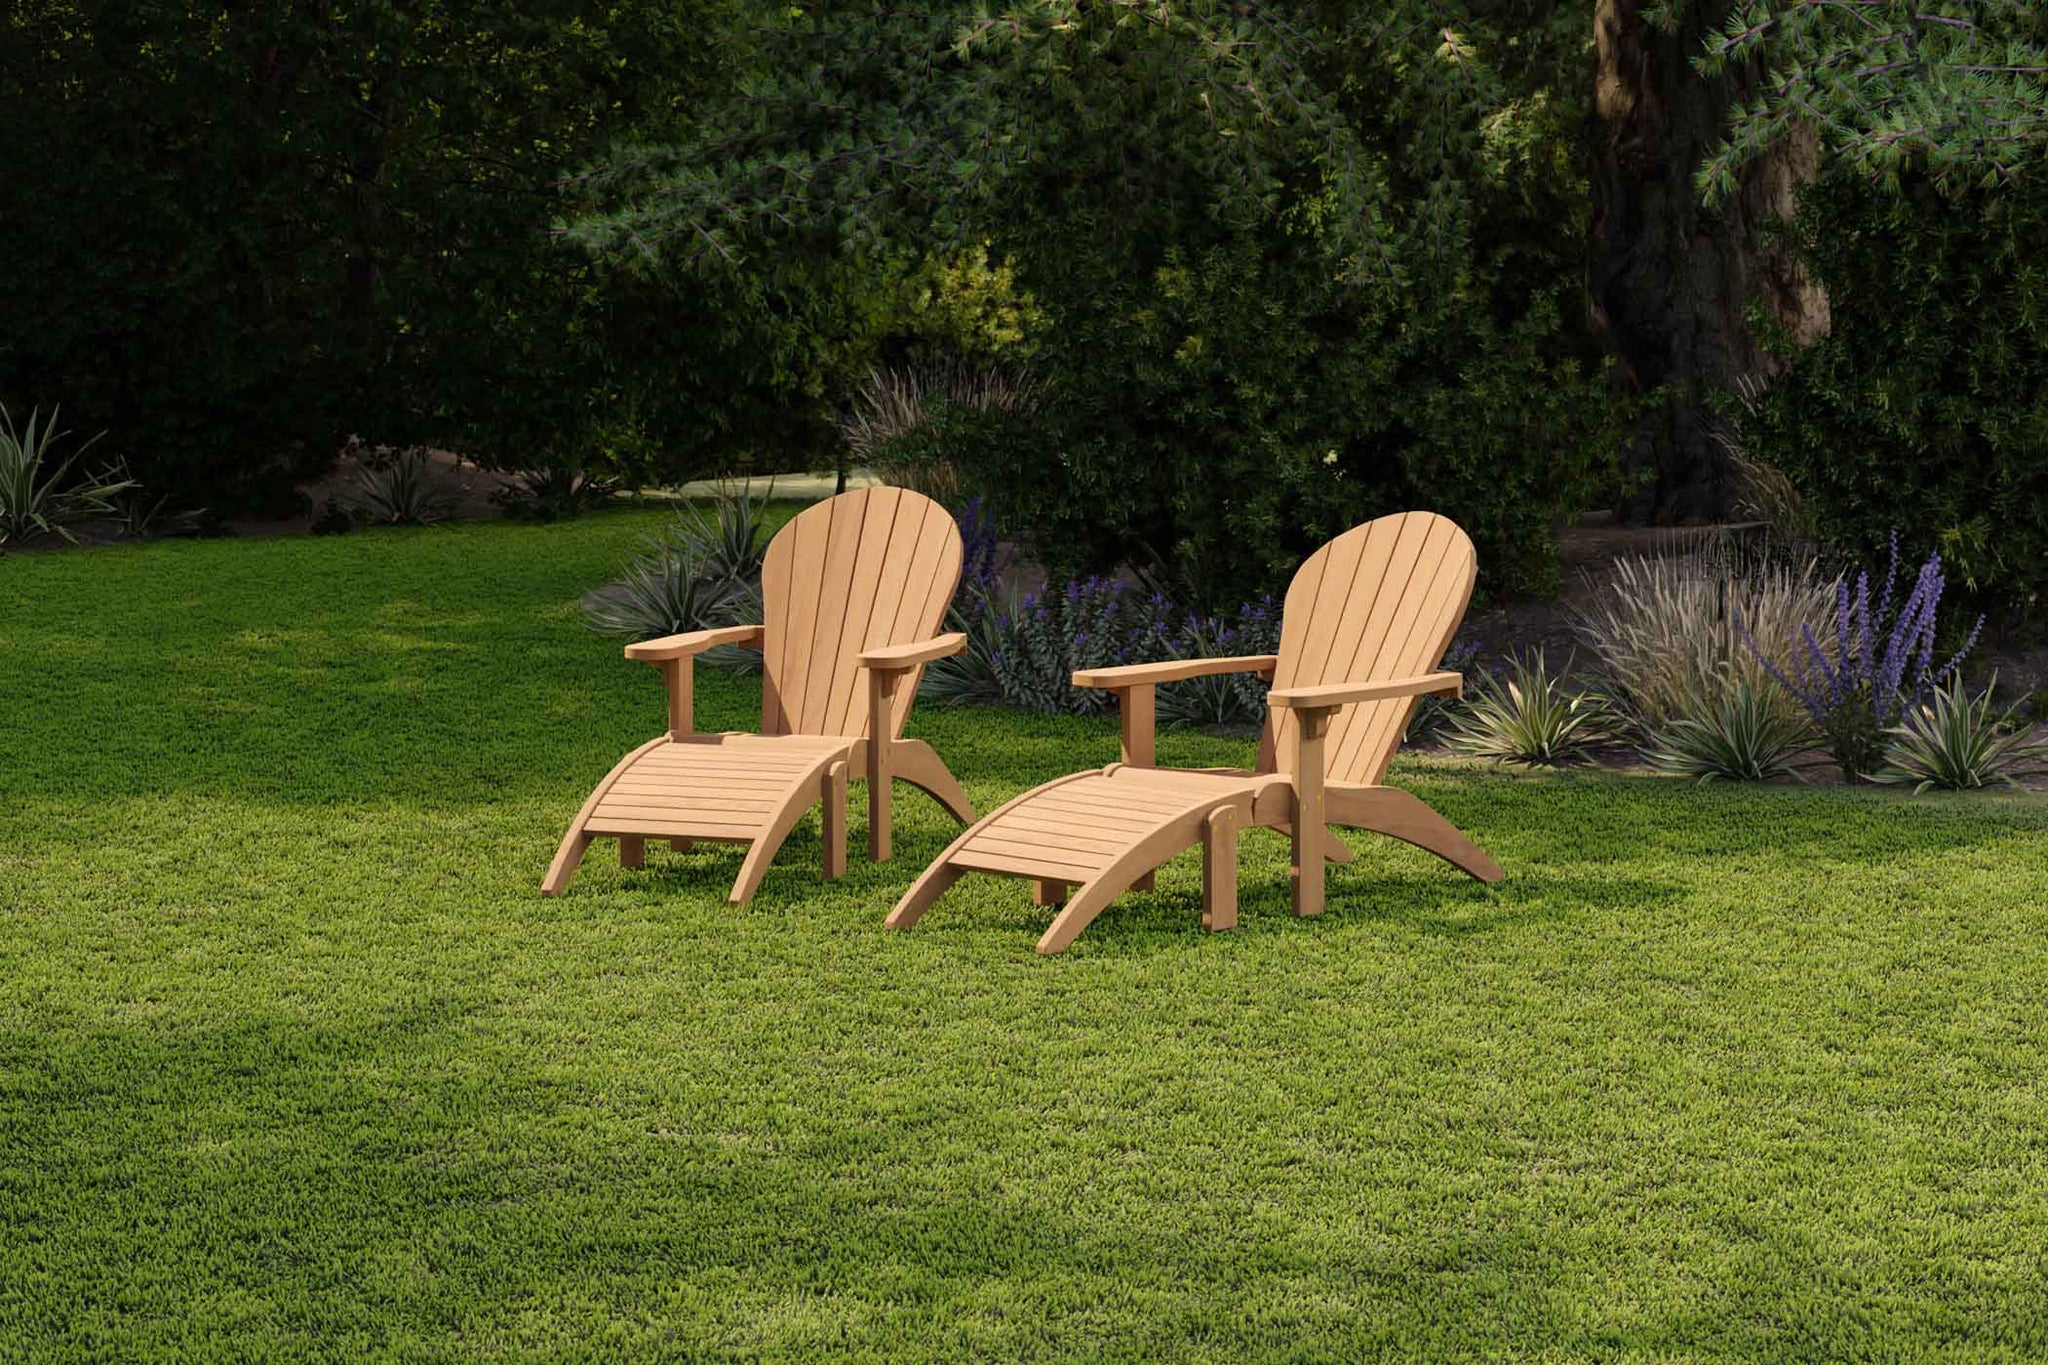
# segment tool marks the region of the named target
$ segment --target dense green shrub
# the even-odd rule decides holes
[[[1910,185],[1895,197],[1841,173],[1806,191],[1796,229],[1800,246],[1830,294],[1833,327],[1828,337],[1791,356],[1789,371],[1772,385],[1743,424],[1749,450],[1789,475],[1823,537],[1859,554],[1881,550],[1894,527],[1938,547],[1957,587],[2003,620],[2042,616],[2048,576],[2048,421],[2048,194],[2033,186],[1949,198],[1925,185]]]
[[[1124,560],[1199,606],[1220,610],[1254,590],[1278,590],[1307,552],[1341,530],[1385,512],[1423,507],[1449,514],[1475,536],[1487,591],[1547,590],[1556,581],[1555,531],[1598,494],[1615,434],[1604,376],[1576,317],[1566,318],[1557,284],[1580,249],[1569,128],[1540,96],[1505,102],[1467,144],[1452,143],[1438,169],[1458,181],[1452,228],[1384,242],[1391,278],[1369,285],[1345,256],[1353,243],[1326,218],[1335,206],[1307,196],[1285,215],[1216,209],[1193,154],[1169,138],[1146,148],[1151,163],[1117,194],[1101,192],[1133,150],[1120,139],[1084,140],[1091,110],[1057,108],[1072,128],[1060,161],[1033,178],[1031,211],[993,234],[1050,320],[1033,361],[1046,386],[1033,431],[992,434],[1001,418],[975,418],[952,452],[1000,515],[1064,574],[1099,573]],[[1391,175],[1410,127],[1377,124],[1402,93],[1384,71],[1346,67],[1341,23],[1312,44],[1330,66],[1324,74],[1357,135]],[[1284,140],[1270,151],[1283,183],[1307,183],[1314,151]]]
[[[1582,270],[1585,188],[1573,156],[1587,17],[1575,9],[1538,24],[1516,3],[1482,4],[1455,33],[1416,7],[1248,7],[1212,0],[1164,9],[1052,0],[995,23],[973,4],[789,11],[753,82],[677,140],[618,152],[588,181],[598,206],[573,231],[602,258],[635,266],[649,257],[715,277],[848,258],[888,261],[981,242],[1042,319],[1023,365],[1045,385],[1033,417],[972,412],[920,432],[925,467],[956,466],[1062,579],[1130,565],[1186,600],[1212,610],[1271,587],[1330,533],[1381,512],[1426,505],[1458,518],[1478,540],[1488,589],[1549,586],[1557,525],[1597,496],[1614,436],[1601,366],[1562,284]]]
[[[294,484],[326,467],[350,433],[386,445],[439,444],[499,467],[595,466],[637,478],[661,471],[693,476],[730,453],[814,443],[827,428],[817,404],[801,402],[813,354],[774,280],[721,282],[599,271],[549,233],[564,206],[558,178],[596,148],[649,122],[672,128],[682,110],[744,66],[727,0],[677,10],[650,0],[487,0],[473,4],[347,0],[326,6],[191,6],[183,0],[34,0],[0,20],[0,291],[12,324],[0,353],[0,397],[22,408],[61,401],[151,486],[221,513],[286,510]]]

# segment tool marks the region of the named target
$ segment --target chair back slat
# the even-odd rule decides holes
[[[1470,539],[1452,520],[1430,512],[1411,512],[1382,517],[1337,536],[1310,556],[1296,573],[1286,595],[1274,687],[1302,686],[1405,677],[1434,671],[1462,621],[1476,580],[1476,553]],[[1325,744],[1326,778],[1333,784],[1372,785],[1382,778],[1417,703],[1413,698],[1346,706],[1333,720]],[[1295,719],[1291,712],[1269,717],[1261,752],[1261,770],[1288,772]]]
[[[857,657],[865,649],[928,639],[938,631],[960,576],[963,548],[956,518],[936,501],[910,490],[878,486],[837,495],[799,513],[770,542],[763,565],[764,649],[763,732],[861,736],[867,731],[866,679]],[[902,732],[922,669],[907,674],[893,701],[892,738]]]

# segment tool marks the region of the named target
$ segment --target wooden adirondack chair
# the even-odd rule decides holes
[[[1036,946],[1041,955],[1060,953],[1118,894],[1149,883],[1153,868],[1199,841],[1204,849],[1204,926],[1218,931],[1236,926],[1237,834],[1246,826],[1277,828],[1292,833],[1294,911],[1312,917],[1324,908],[1324,861],[1348,862],[1354,856],[1325,824],[1377,831],[1429,850],[1486,883],[1500,880],[1504,873],[1483,851],[1419,799],[1381,781],[1420,696],[1458,693],[1461,675],[1436,670],[1467,609],[1476,576],[1476,554],[1469,538],[1452,521],[1429,512],[1386,516],[1334,538],[1303,563],[1286,595],[1279,655],[1162,662],[1076,672],[1074,684],[1117,691],[1122,714],[1122,762],[1052,781],[1014,799],[965,831],[915,882],[886,921],[890,929],[908,929],[942,893],[971,870],[1033,879],[1038,904],[1065,904]],[[1153,767],[1154,689],[1161,683],[1231,671],[1270,675],[1269,714],[1255,770],[1167,770]]]
[[[838,877],[845,867],[847,773],[864,770],[869,782],[869,855],[878,862],[890,858],[892,779],[923,787],[962,822],[973,820],[972,805],[929,745],[900,737],[924,664],[964,648],[963,634],[934,635],[958,584],[963,552],[957,521],[943,506],[916,492],[884,487],[844,493],[804,510],[781,529],[768,546],[761,575],[765,624],[705,630],[629,645],[624,656],[660,666],[668,688],[669,730],[623,758],[591,793],[564,837],[541,888],[546,896],[562,893],[594,837],[616,837],[622,866],[641,867],[647,838],[668,838],[679,851],[697,840],[751,844],[728,899],[739,905],[751,899],[779,846],[811,806],[823,800],[824,877]],[[720,643],[759,648],[765,653],[761,733],[693,734],[693,658]]]

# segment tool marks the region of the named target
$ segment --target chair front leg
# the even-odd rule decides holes
[[[693,709],[694,675],[693,656],[685,655],[681,657],[661,661],[659,666],[662,672],[668,695],[668,737],[673,741],[693,733]]]
[[[891,750],[893,739],[893,699],[902,678],[900,671],[872,669],[869,674],[869,735],[868,740],[869,832],[868,849],[871,862],[888,862],[892,855],[892,789]]]
[[[834,761],[827,769],[821,784],[821,811],[822,877],[827,880],[837,879],[844,874],[846,867],[846,780],[847,764],[843,761]]]
[[[1325,739],[1335,708],[1297,708],[1293,772],[1295,803],[1292,837],[1293,912],[1307,918],[1321,913],[1325,907],[1325,862],[1322,843],[1329,837],[1325,830]]]
[[[1151,683],[1136,683],[1118,689],[1121,762],[1126,766],[1147,768],[1156,767],[1156,686]],[[1132,890],[1145,891],[1155,889],[1156,875],[1148,871],[1132,883]]]
[[[1121,761],[1125,766],[1149,768],[1156,766],[1155,750],[1156,712],[1155,700],[1156,686],[1150,683],[1137,683],[1117,689],[1120,717],[1120,743]]]

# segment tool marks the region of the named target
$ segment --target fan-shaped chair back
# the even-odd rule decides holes
[[[858,654],[867,649],[928,639],[937,631],[959,581],[964,548],[956,519],[945,507],[923,494],[890,486],[839,494],[796,515],[770,542],[762,570],[764,679],[762,733],[863,736],[867,731],[868,709]],[[901,734],[922,670],[909,674],[894,696],[892,738]]]
[[[1392,679],[1435,671],[1464,617],[1476,579],[1476,552],[1468,536],[1453,521],[1432,512],[1411,512],[1382,517],[1337,536],[1310,556],[1296,573],[1286,594],[1275,688]],[[1417,704],[1413,697],[1349,705],[1334,718],[1325,743],[1326,779],[1333,784],[1378,784]],[[1294,713],[1269,716],[1261,757],[1261,771],[1288,771]]]

